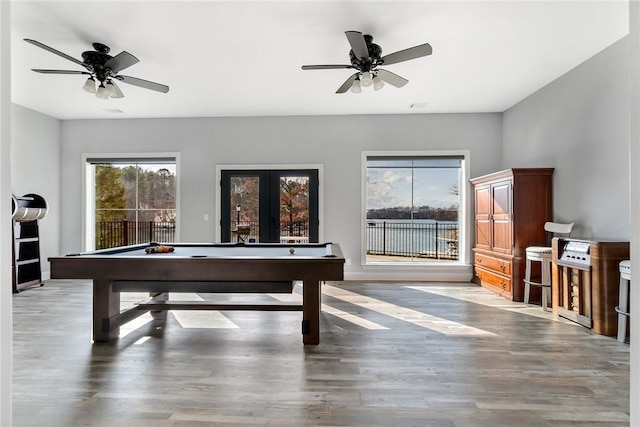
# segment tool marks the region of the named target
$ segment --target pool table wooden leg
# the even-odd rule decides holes
[[[149,299],[155,301],[168,301],[170,295],[166,292],[149,292]],[[151,310],[150,313],[153,319],[160,320],[166,320],[167,316],[167,310]]]
[[[119,336],[119,326],[112,330],[108,330],[108,319],[120,313],[120,292],[113,292],[113,282],[108,280],[93,279],[93,342],[107,342]]]
[[[303,322],[302,326],[303,330],[303,343],[306,345],[315,345],[319,344],[319,327],[320,317],[321,295],[320,280],[303,280]]]

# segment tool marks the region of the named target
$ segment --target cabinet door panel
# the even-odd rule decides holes
[[[512,233],[512,225],[510,220],[493,220],[493,243],[492,250],[499,253],[511,254],[512,250],[512,241],[511,237]]]
[[[476,247],[489,250],[492,244],[491,239],[491,187],[487,185],[488,186],[477,186],[475,189],[475,227]]]
[[[476,247],[489,250],[491,249],[491,222],[487,219],[483,220],[479,219],[476,219]]]
[[[513,242],[512,241],[512,225],[511,221],[512,205],[511,180],[492,184],[492,217],[493,221],[492,244],[492,249],[497,252],[501,253],[510,254],[512,251]]]
[[[481,217],[488,218],[491,213],[491,199],[490,186],[478,186],[475,190],[475,213],[477,217]]]
[[[508,216],[510,217],[512,209],[511,181],[504,181],[492,185],[492,214],[496,217]]]

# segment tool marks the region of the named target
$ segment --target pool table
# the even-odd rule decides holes
[[[49,258],[52,279],[93,279],[93,342],[106,342],[117,338],[121,325],[149,311],[153,313],[169,310],[265,310],[302,311],[303,344],[318,344],[321,301],[320,282],[343,280],[344,257],[338,244],[196,244],[172,243],[173,253],[146,253],[151,244],[135,245]],[[172,292],[220,293],[292,293],[294,281],[303,281],[302,304],[219,304],[203,301],[171,301],[168,294]],[[126,310],[120,311],[120,296],[121,292],[149,292],[149,300]]]

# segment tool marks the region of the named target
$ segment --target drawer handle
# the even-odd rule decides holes
[[[482,263],[482,259],[476,259],[476,261],[479,265],[480,264]]]

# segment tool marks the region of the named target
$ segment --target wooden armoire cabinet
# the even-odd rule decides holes
[[[552,198],[552,180],[553,168],[514,168],[471,179],[474,188],[475,212],[474,282],[494,291],[507,298],[516,301],[523,301],[526,254],[525,251],[528,246],[551,246],[544,229],[544,223],[553,219]],[[532,297],[536,298],[539,294],[538,286],[532,288]]]

